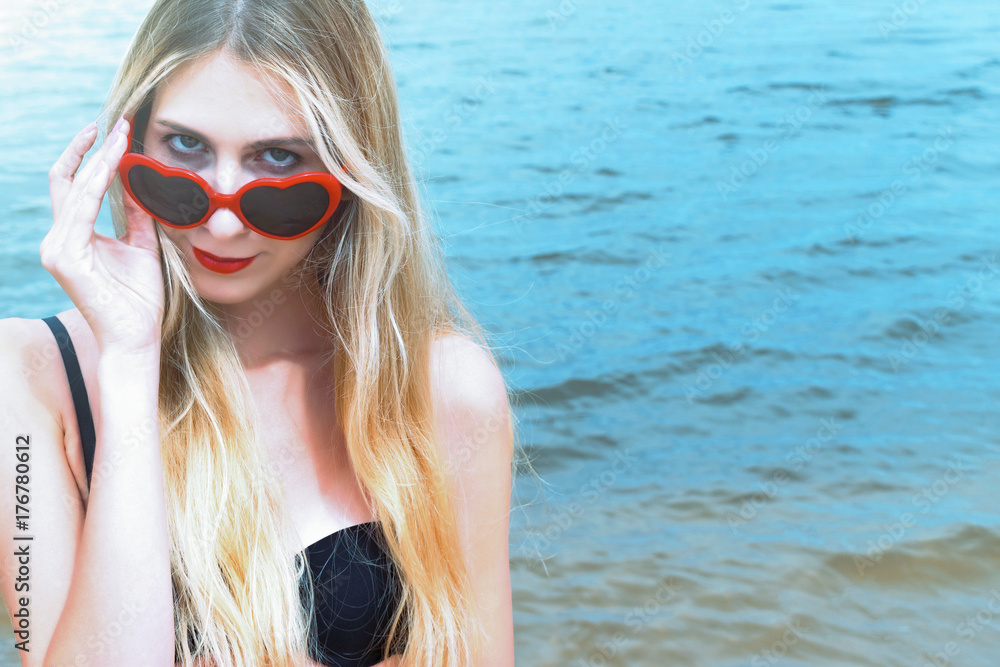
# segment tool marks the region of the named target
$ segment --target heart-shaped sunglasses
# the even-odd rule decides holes
[[[230,209],[245,224],[262,235],[276,239],[289,240],[301,237],[322,226],[334,212],[341,201],[342,185],[331,173],[309,172],[282,178],[262,178],[251,181],[232,194],[216,193],[203,178],[190,170],[167,166],[143,154],[132,152],[132,128],[130,123],[126,152],[120,161],[118,170],[124,188],[134,201],[153,218],[168,226],[181,229],[190,229],[202,224],[220,207]]]

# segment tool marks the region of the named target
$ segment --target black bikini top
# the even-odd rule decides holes
[[[380,662],[392,616],[399,603],[399,582],[384,544],[378,522],[368,522],[347,527],[324,537],[306,547],[300,554],[308,558],[314,592],[314,604],[310,622],[310,632],[319,649],[318,662],[331,667],[369,667]],[[76,414],[84,458],[88,487],[91,481],[96,443],[94,422],[82,374],[71,338],[61,321],[54,315],[43,319],[54,334],[65,366]],[[304,601],[307,594],[306,582],[300,588]],[[401,653],[405,638],[405,631],[396,652]]]

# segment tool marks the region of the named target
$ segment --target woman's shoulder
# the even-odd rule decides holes
[[[47,325],[42,320],[13,317],[0,319],[0,363],[5,381],[2,386],[4,403],[32,401],[45,405],[54,414],[58,412],[53,400],[52,384],[46,376],[51,373],[52,359],[60,359],[57,344]]]
[[[432,385],[436,398],[446,404],[461,405],[468,408],[477,407],[488,409],[493,408],[502,397],[506,404],[506,389],[502,375],[489,351],[478,342],[462,333],[450,331],[438,333],[431,346],[430,361]]]
[[[486,443],[509,430],[509,405],[506,386],[501,372],[489,351],[479,343],[463,334],[449,332],[437,335],[431,347],[430,360],[430,372],[435,418],[439,432],[443,434],[446,453],[451,462],[463,462],[468,460],[470,443],[475,443],[473,449],[478,450]],[[509,460],[508,451],[495,453]]]
[[[5,380],[0,391],[0,421],[9,422],[8,427],[18,426],[16,430],[28,429],[37,433],[37,442],[51,442],[53,456],[57,450],[68,467],[81,498],[87,498],[85,465],[76,422],[75,410],[65,365],[53,331],[43,319],[0,318],[0,374]],[[86,321],[76,308],[55,314],[70,336],[87,389],[92,392],[95,380],[95,359],[96,342]]]
[[[2,386],[2,399],[8,404],[15,403],[27,409],[45,408],[62,427],[66,396],[68,396],[68,381],[59,347],[51,328],[41,319],[11,317],[0,319],[0,363],[5,381]],[[82,367],[90,367],[82,360],[90,346],[81,333],[81,324],[87,325],[76,309],[57,313],[60,322],[68,329]]]

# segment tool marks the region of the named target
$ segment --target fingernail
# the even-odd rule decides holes
[[[83,128],[82,133],[85,134],[89,134],[96,130],[98,123],[96,119]]]
[[[125,124],[126,122],[124,118],[125,117],[121,117],[116,124],[113,129],[112,132],[116,132],[120,131]]]

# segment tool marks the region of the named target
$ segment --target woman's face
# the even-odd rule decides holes
[[[281,177],[309,171],[329,171],[313,150],[305,122],[271,94],[258,74],[220,51],[175,74],[157,89],[143,143],[146,154],[166,164],[185,168],[200,174],[218,193],[233,193],[250,180]],[[270,239],[245,226],[231,210],[219,208],[201,226],[185,230],[161,226],[162,231],[178,246],[186,261],[196,289],[207,300],[221,304],[243,304],[276,288],[283,278],[306,256],[329,223],[295,240]],[[204,264],[193,249],[223,258],[254,258],[250,264],[233,272],[219,272],[219,265]]]

